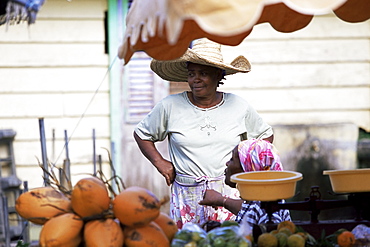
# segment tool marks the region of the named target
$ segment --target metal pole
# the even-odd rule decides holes
[[[67,130],[64,130],[65,147],[66,153],[66,158],[69,162],[69,150],[68,146],[69,142],[68,141],[68,137]]]
[[[55,129],[52,129],[52,156],[51,156],[53,161],[54,159],[55,161],[55,143],[56,139],[55,134]]]
[[[102,156],[100,155],[98,155],[98,158],[99,170],[102,171]]]
[[[95,177],[97,172],[96,167],[96,149],[95,138],[96,140],[95,133],[95,129],[93,129],[93,163],[94,175]]]
[[[116,178],[115,161],[115,142],[111,142],[111,161],[112,177]],[[112,187],[116,190],[118,189],[116,183],[112,183]]]
[[[23,227],[23,231],[22,238],[25,243],[29,243],[30,241],[29,227],[29,223],[28,220],[26,220],[22,218]],[[28,191],[28,181],[24,181],[23,184],[23,192],[21,193],[24,193]]]
[[[64,169],[65,169],[64,171],[67,177],[68,181],[70,180],[70,165],[69,148],[69,142],[67,132],[66,130],[64,131],[65,135],[65,143],[66,157],[66,161]]]
[[[39,123],[40,137],[41,145],[42,157],[42,161],[44,169],[44,186],[47,186],[49,178],[48,173],[45,171],[48,171],[47,157],[46,144],[45,133],[44,124],[44,120],[43,118],[39,118]]]
[[[10,233],[9,218],[8,204],[7,197],[2,195],[1,196],[2,202],[4,209],[3,207],[4,219],[5,237],[5,245],[6,247],[10,247]]]
[[[115,156],[115,143],[113,142],[111,142],[111,156],[112,166],[111,164],[112,174],[114,178],[116,175],[114,158]]]
[[[66,159],[64,160],[63,167],[61,174],[61,178],[62,186],[67,187],[69,183],[70,179],[70,162],[68,142],[68,137],[67,130],[65,130],[64,133],[65,141]]]

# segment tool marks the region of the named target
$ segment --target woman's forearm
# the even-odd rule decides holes
[[[143,154],[156,168],[164,177],[166,180],[167,185],[168,185],[172,184],[175,178],[175,170],[172,163],[169,161],[164,159],[160,153],[155,146],[154,142],[146,140],[142,140],[134,131],[134,137],[140,149]]]
[[[158,161],[163,160],[163,158],[156,148],[154,142],[146,140],[142,140],[134,131],[134,138],[137,143],[139,147],[139,148],[145,157],[155,166],[156,163],[158,163]]]
[[[227,197],[224,197],[223,204],[222,206],[224,207],[235,215],[237,215],[241,208],[243,201],[242,199],[235,199]]]
[[[224,196],[219,192],[212,189],[207,189],[204,194],[203,198],[204,199],[199,202],[200,205],[205,205],[215,207],[223,207],[225,208],[234,214],[237,215],[241,208],[243,201],[242,199],[235,199]]]

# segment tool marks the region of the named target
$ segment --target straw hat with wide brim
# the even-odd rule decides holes
[[[225,75],[229,75],[241,72],[246,73],[251,70],[251,66],[248,60],[243,56],[239,56],[234,59],[229,65],[223,61],[223,57],[221,53],[221,45],[205,38],[204,38],[193,41],[193,47],[188,49],[183,56],[177,59],[173,60],[167,60],[161,61],[153,59],[150,65],[151,69],[159,76],[163,79],[168,81],[181,82],[186,82],[188,77],[187,62],[188,62],[215,67],[225,70]]]

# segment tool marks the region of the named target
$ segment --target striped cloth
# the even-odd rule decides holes
[[[246,220],[249,224],[253,225],[257,225],[269,223],[269,219],[268,215],[265,210],[261,208],[261,202],[259,201],[254,201],[246,202],[247,201],[243,202],[242,207],[237,216],[235,220],[239,223],[241,223],[242,219]],[[272,222],[276,224],[281,222],[284,221],[291,221],[290,213],[289,210],[278,210],[280,211],[273,212],[271,218]]]

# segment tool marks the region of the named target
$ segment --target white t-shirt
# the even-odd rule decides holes
[[[200,108],[192,104],[188,98],[187,92],[177,94],[168,96],[159,102],[152,110],[135,128],[135,132],[141,139],[155,142],[162,141],[167,137],[169,142],[169,152],[170,158],[175,167],[177,173],[198,177],[204,176],[213,177],[217,177],[223,175],[226,167],[226,163],[230,158],[232,149],[241,141],[241,135],[247,132],[247,138],[267,138],[273,134],[271,126],[264,122],[258,113],[242,97],[228,93],[223,93],[223,99],[218,105],[206,109]]]

